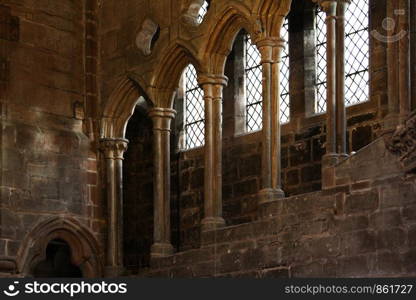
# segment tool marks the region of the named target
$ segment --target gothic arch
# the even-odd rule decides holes
[[[261,29],[261,26],[255,21],[246,7],[241,4],[237,5],[227,6],[216,21],[212,23],[210,32],[212,32],[206,43],[202,48],[204,51],[204,57],[203,61],[208,65],[208,73],[220,75],[224,74],[224,69],[227,58],[232,49],[237,34],[243,29],[247,31],[251,36],[256,37]]]
[[[116,87],[111,94],[104,108],[102,118],[100,136],[106,138],[124,138],[126,128],[128,121],[134,112],[135,107],[141,96],[151,105],[153,104],[147,96],[143,89],[136,82],[129,78],[126,77],[121,79]]]
[[[151,86],[153,87],[153,91],[152,95],[158,107],[167,108],[172,108],[173,106],[175,91],[179,84],[180,78],[185,68],[188,64],[193,64],[199,75],[204,71],[203,66],[196,57],[193,51],[188,48],[182,41],[177,41],[169,47],[163,54],[162,58],[160,61],[159,66],[155,71]]]
[[[55,217],[43,221],[36,225],[32,231],[27,235],[18,252],[17,259],[19,273],[24,276],[30,276],[38,263],[46,259],[46,248],[49,242],[55,239],[60,239],[65,241],[71,249],[71,263],[80,268],[84,277],[90,278],[101,277],[103,273],[103,267],[101,259],[102,254],[98,243],[93,234],[86,227],[82,225],[76,220],[72,218]]]
[[[263,0],[257,2],[254,8],[254,10],[259,17],[263,27],[263,34],[261,38],[271,37],[278,38],[280,37],[280,31],[284,21],[284,19],[289,12],[291,6],[292,0],[282,0],[278,1],[274,0]]]

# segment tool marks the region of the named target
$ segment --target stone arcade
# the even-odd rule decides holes
[[[395,277],[416,275],[416,20],[416,2],[406,0],[81,0],[0,0],[0,276],[65,276],[74,277],[129,276],[174,278],[187,277]]]

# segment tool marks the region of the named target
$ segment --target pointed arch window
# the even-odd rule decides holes
[[[184,97],[185,103],[184,117],[185,139],[185,149],[188,150],[194,148],[203,146],[204,144],[205,129],[204,124],[205,121],[204,116],[205,112],[204,107],[203,90],[199,87],[197,79],[197,73],[195,68],[191,63],[184,69]]]
[[[290,105],[289,82],[290,75],[289,60],[289,27],[288,18],[286,18],[281,31],[281,36],[286,42],[285,47],[282,52],[282,55],[280,69],[280,119],[281,123],[288,123],[290,120]]]
[[[369,53],[370,49],[369,40],[369,0],[352,0],[346,12],[345,19],[345,48],[345,101],[346,105],[352,105],[361,103],[369,100]],[[317,8],[316,21],[316,94],[315,113],[322,113],[326,111],[326,85],[327,77],[326,68],[327,64],[326,57],[326,23],[325,25],[326,13]]]

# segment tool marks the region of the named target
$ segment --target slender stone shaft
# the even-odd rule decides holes
[[[205,157],[204,180],[204,217],[202,221],[202,231],[213,230],[224,226],[225,222],[222,216],[222,95],[223,87],[227,85],[228,80],[225,76],[205,75],[199,76],[199,83],[204,92],[205,112]]]
[[[263,84],[262,82],[263,92],[262,113],[263,117],[262,140],[262,160],[261,189],[259,192],[259,206],[268,203],[280,198],[284,197],[284,193],[281,187],[281,143],[280,106],[280,69],[281,53],[284,46],[284,40],[270,38],[257,41],[257,46],[261,54],[261,61],[263,76]]]
[[[176,111],[171,109],[159,108],[154,108],[149,113],[149,117],[153,120],[154,150],[154,240],[151,249],[151,257],[161,257],[173,254],[173,247],[171,243],[170,214],[170,142],[171,120],[175,117]]]
[[[124,139],[121,138],[117,139],[101,139],[101,149],[104,155],[106,167],[107,206],[108,208],[107,242],[106,263],[106,276],[119,276],[123,271],[123,256],[122,241],[123,215],[122,211],[123,207],[122,182],[123,155],[127,148],[128,141]]]
[[[323,1],[322,6],[326,13],[327,41],[327,127],[326,156],[332,156],[337,153],[336,144],[336,87],[336,37],[336,15],[337,1],[333,0]]]
[[[350,0],[343,0],[338,2],[337,8],[336,45],[336,92],[336,112],[337,120],[336,124],[337,128],[337,136],[336,140],[337,144],[337,153],[341,156],[347,156],[346,141],[346,123],[345,92],[345,14]]]

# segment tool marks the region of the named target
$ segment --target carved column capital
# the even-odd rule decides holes
[[[327,17],[332,17],[336,16],[336,12],[338,0],[318,0],[318,4],[322,7],[323,11],[325,11],[327,15]]]
[[[153,128],[154,130],[163,131],[169,131],[169,133],[171,129],[170,127],[171,121],[175,118],[176,114],[176,111],[172,109],[166,108],[154,108],[150,110],[149,110],[148,116],[152,119],[153,123]]]
[[[127,150],[128,145],[129,141],[125,139],[121,138],[105,138],[100,140],[100,149],[103,153],[106,159],[123,159],[124,152]]]
[[[256,45],[260,52],[261,56],[261,62],[262,64],[267,63],[276,63],[280,61],[281,57],[281,53],[282,51],[285,47],[285,40],[281,38],[264,38],[266,39],[261,39],[257,41],[256,40]]]
[[[198,84],[202,87],[205,85],[220,85],[224,87],[228,85],[228,79],[227,77],[223,75],[205,74],[200,74],[198,78]]]

